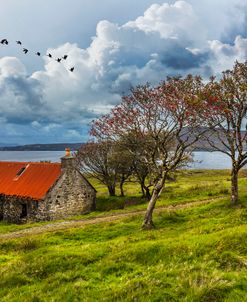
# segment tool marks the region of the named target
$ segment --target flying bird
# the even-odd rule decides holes
[[[66,60],[68,57],[68,55],[66,54],[64,55],[60,58],[55,59],[54,57],[55,62],[56,60],[59,63],[61,63],[62,60]],[[0,39],[0,44],[4,45],[8,45],[9,43],[10,42],[6,39],[2,39],[1,41]],[[26,54],[30,51],[26,48],[23,48],[22,50],[24,54]],[[15,41],[17,45],[22,45],[22,42],[19,40],[17,40]],[[53,58],[53,55],[51,53],[47,53],[46,56],[50,57],[48,58]],[[74,72],[75,67],[72,67],[68,69],[70,72]],[[41,56],[41,52],[38,51],[34,53],[36,54],[34,55]]]
[[[4,45],[4,44],[7,45],[9,44],[7,43],[9,43],[7,39],[2,39],[0,43]]]

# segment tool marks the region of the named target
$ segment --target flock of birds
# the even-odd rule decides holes
[[[51,53],[47,53],[46,56],[47,56],[52,59],[53,59],[59,63],[63,62],[61,61],[63,60],[67,60],[68,56],[69,55],[64,55],[64,56],[60,58],[56,58],[56,60]],[[2,39],[0,42],[0,44],[4,45],[8,45],[9,43],[10,42],[6,39]],[[26,48],[23,48],[22,50],[24,54],[26,54],[30,51]],[[16,40],[16,44],[20,45],[21,46],[22,46],[22,42],[18,40],[17,42]],[[42,54],[38,51],[34,54],[40,57],[41,55]],[[72,67],[68,69],[70,70],[68,71],[73,72],[75,68],[75,67]]]

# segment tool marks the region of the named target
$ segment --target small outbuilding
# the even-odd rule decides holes
[[[75,162],[74,156],[70,154],[69,149],[66,149],[66,154],[61,159],[61,163],[33,162],[0,162],[0,219],[10,222],[17,223],[23,223],[29,221],[38,221],[59,219],[74,215],[87,213],[95,209],[96,190],[77,168]]]

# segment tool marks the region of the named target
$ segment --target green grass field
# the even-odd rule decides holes
[[[116,221],[21,238],[0,240],[0,301],[109,301],[195,301],[202,302],[225,301],[230,302],[247,301],[247,172],[243,171],[240,178],[240,204],[235,208],[229,208],[229,193],[230,185],[229,171],[184,171],[179,173],[177,181],[168,184],[157,205],[177,204],[223,196],[218,202],[186,209],[154,214],[155,230],[141,231],[142,216],[133,217]],[[125,212],[146,207],[146,202],[141,200],[138,185],[131,183],[126,186],[126,197],[107,198],[105,189],[94,181],[98,194],[98,210],[90,215],[73,217],[77,219],[109,214],[108,209],[113,208],[112,213]],[[9,233],[20,229],[29,228],[41,224],[11,225],[0,223],[0,233]],[[132,200],[134,205],[126,207],[126,201]]]

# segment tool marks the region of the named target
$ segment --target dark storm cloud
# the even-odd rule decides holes
[[[165,53],[161,61],[164,65],[175,70],[189,71],[189,69],[196,68],[198,68],[203,64],[208,61],[208,60],[210,56],[209,52],[206,52],[198,54],[194,54],[190,51],[184,48],[178,46],[177,48],[173,47],[169,52]]]
[[[15,77],[11,77],[5,78],[5,85],[12,91],[15,96],[23,102],[27,104],[33,110],[38,110],[44,105],[42,87],[40,82],[34,79],[30,78],[26,78],[19,76]]]

